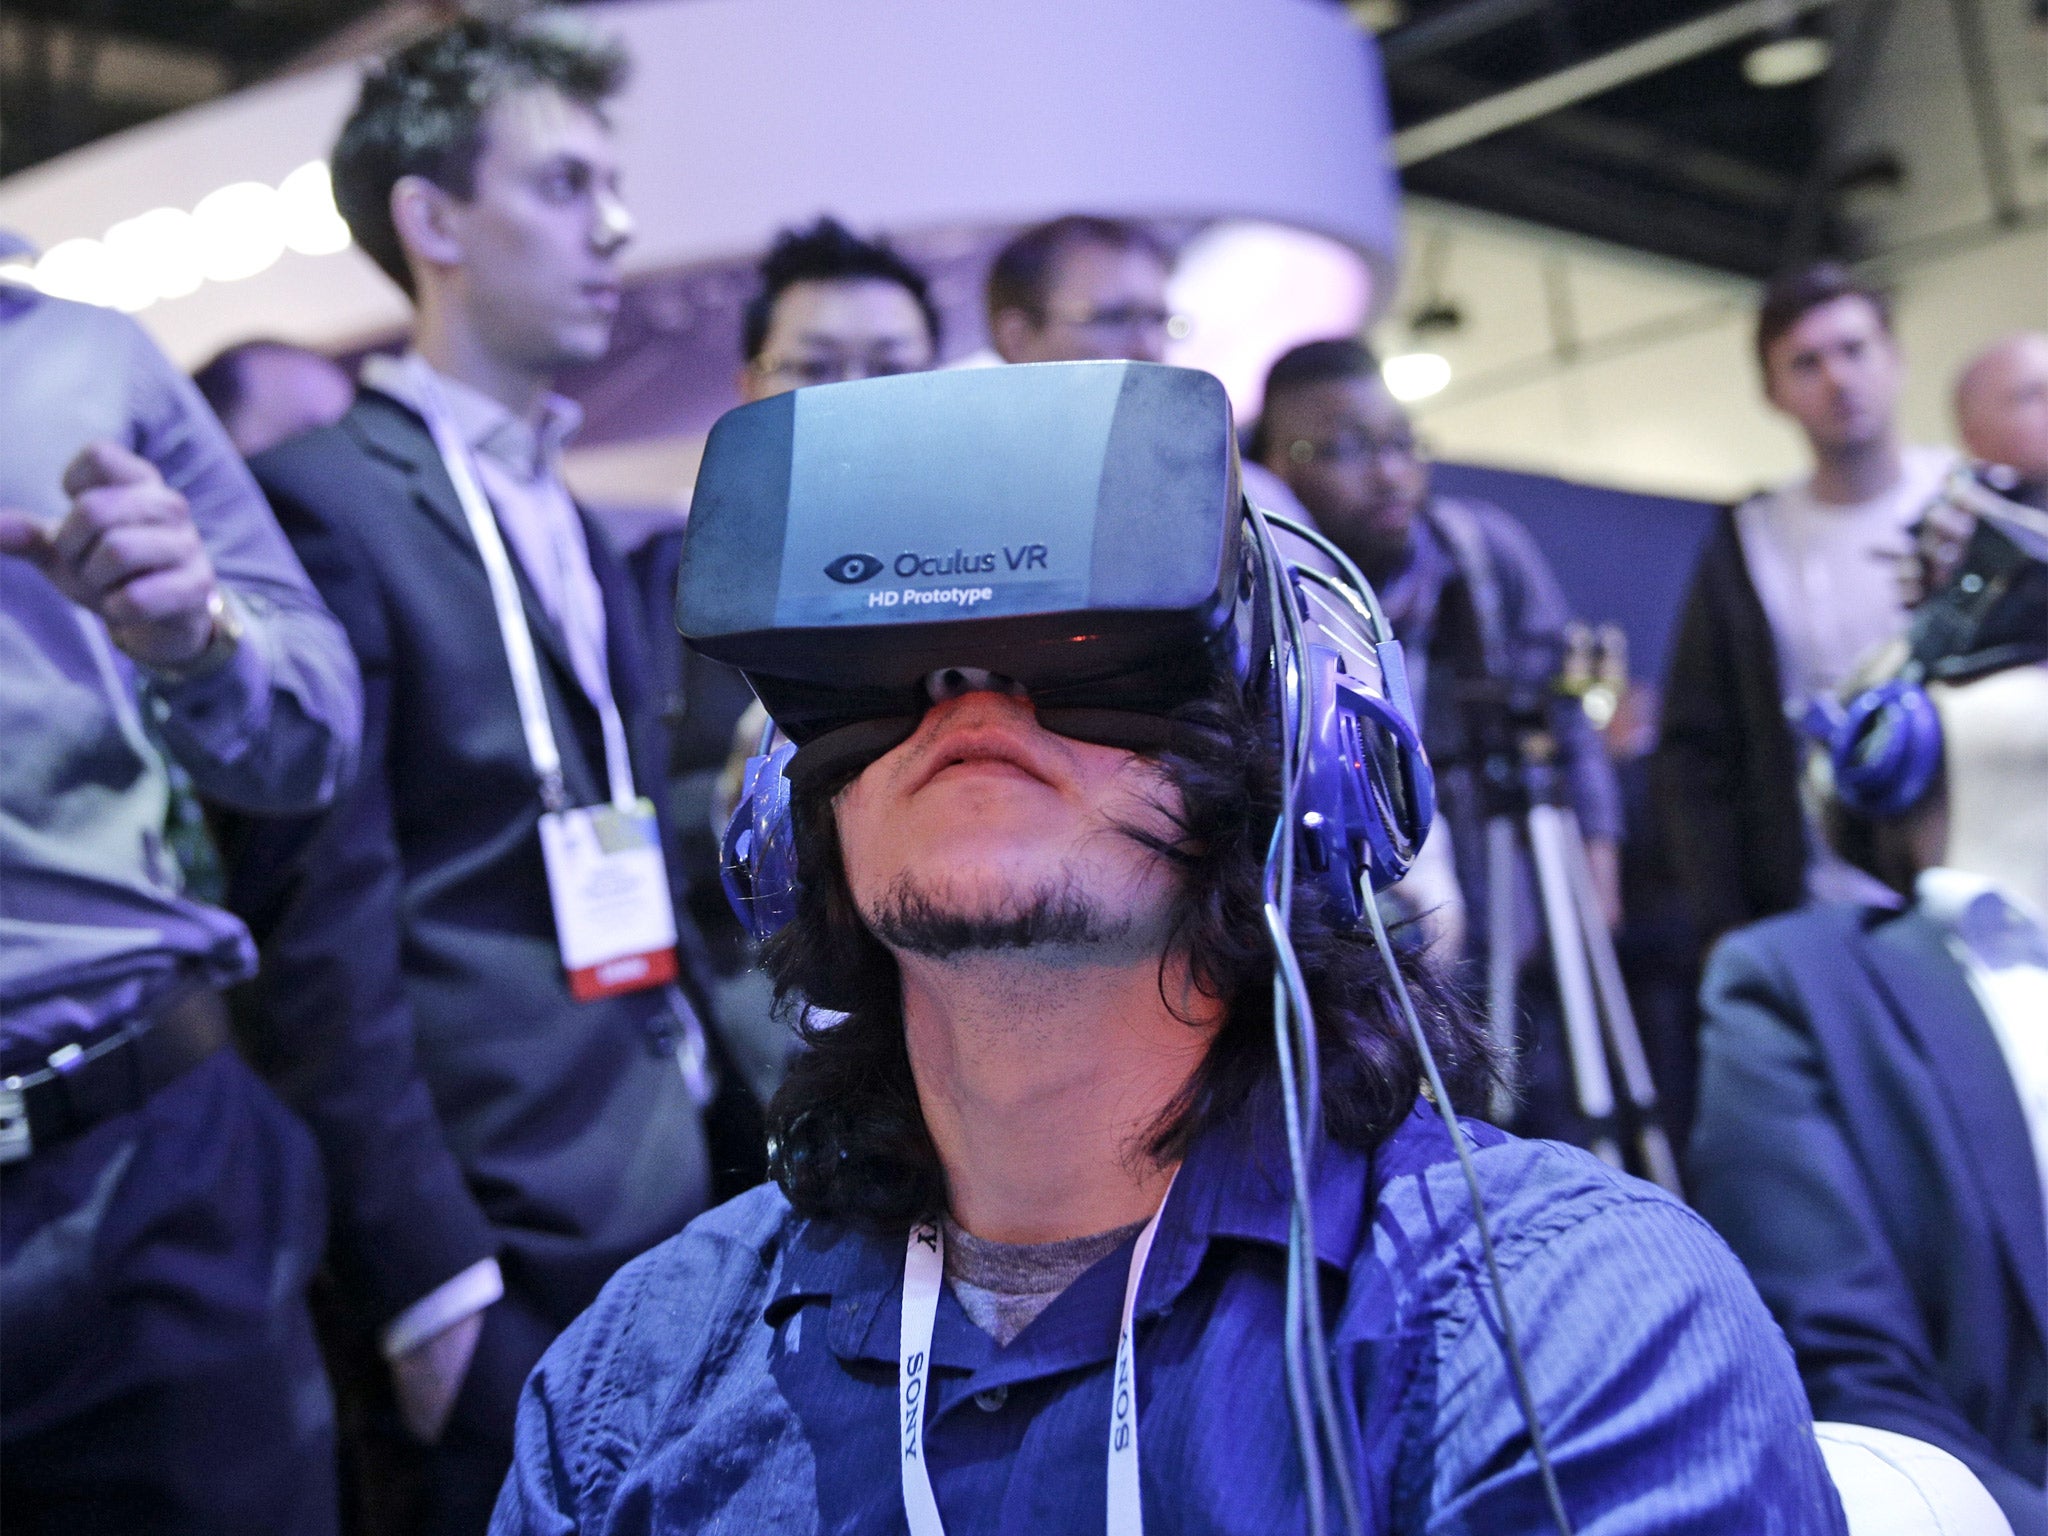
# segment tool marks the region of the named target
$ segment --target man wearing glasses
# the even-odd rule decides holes
[[[1283,354],[1267,376],[1263,414],[1250,444],[1251,455],[1284,480],[1326,533],[1355,560],[1380,594],[1407,655],[1427,660],[1410,670],[1427,746],[1438,773],[1440,832],[1448,831],[1475,951],[1483,940],[1477,915],[1486,912],[1484,816],[1470,718],[1458,700],[1474,681],[1512,681],[1544,693],[1562,658],[1565,627],[1572,617],[1549,566],[1522,525],[1497,507],[1435,495],[1411,423],[1380,377],[1377,361],[1363,345],[1349,339],[1311,342]],[[1611,924],[1618,921],[1621,802],[1613,767],[1585,710],[1557,698],[1548,713],[1569,798],[1585,834],[1597,888]],[[1523,960],[1533,954],[1539,934],[1526,921],[1516,943]],[[1521,912],[1536,911],[1526,871]]]
[[[1109,360],[1163,363],[1171,343],[1188,335],[1190,320],[1172,311],[1167,298],[1174,257],[1168,247],[1145,225],[1088,215],[1069,215],[1031,228],[1014,237],[994,258],[985,290],[990,343],[1006,363]],[[1264,509],[1305,522],[1315,521],[1285,484],[1248,455],[1242,465],[1245,492]],[[1323,569],[1333,569],[1319,550],[1282,532],[1281,544],[1291,560]]]
[[[1185,319],[1170,312],[1166,295],[1173,260],[1165,244],[1141,224],[1084,215],[1071,215],[1028,229],[1011,240],[993,260],[986,292],[989,339],[1005,362],[1112,360],[1164,362],[1169,342],[1185,333]]]

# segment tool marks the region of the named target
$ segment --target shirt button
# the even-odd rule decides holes
[[[993,1413],[1003,1407],[1007,1399],[1008,1391],[1007,1386],[997,1386],[975,1394],[972,1401],[985,1412]]]

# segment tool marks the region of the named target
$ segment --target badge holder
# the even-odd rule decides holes
[[[611,800],[607,805],[570,806],[542,681],[513,566],[492,510],[477,479],[468,453],[451,429],[438,395],[429,399],[428,424],[486,571],[526,742],[545,808],[538,827],[559,948],[572,997],[583,1003],[674,983],[678,975],[676,923],[653,803],[635,792],[623,723],[608,690],[594,700],[601,720]],[[679,995],[670,999],[686,1034],[677,1059],[694,1043],[697,1057],[704,1053],[703,1030]]]

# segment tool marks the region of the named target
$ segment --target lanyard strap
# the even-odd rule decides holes
[[[899,1350],[899,1443],[903,1500],[911,1536],[944,1536],[925,1457],[924,1436],[932,1343],[937,1307],[944,1276],[944,1237],[939,1223],[929,1221],[913,1228],[907,1243]],[[1134,1363],[1134,1318],[1141,1280],[1166,1204],[1165,1200],[1140,1232],[1135,1245],[1125,1287],[1114,1368],[1108,1439],[1107,1482],[1107,1536],[1142,1536],[1143,1524],[1140,1488],[1137,1425],[1138,1408]]]
[[[549,811],[562,811],[569,806],[559,752],[516,575],[495,515],[479,481],[469,450],[453,429],[437,380],[425,379],[426,422],[450,479],[485,568],[531,762],[540,783],[542,801]],[[604,741],[612,804],[623,810],[634,804],[635,792],[623,724],[608,688],[594,697]]]

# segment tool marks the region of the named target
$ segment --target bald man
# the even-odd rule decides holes
[[[1986,463],[2006,465],[2028,481],[2048,480],[2048,332],[2020,332],[2004,338],[1978,353],[1963,369],[1956,388],[1955,406],[1959,432],[1971,456]]]

